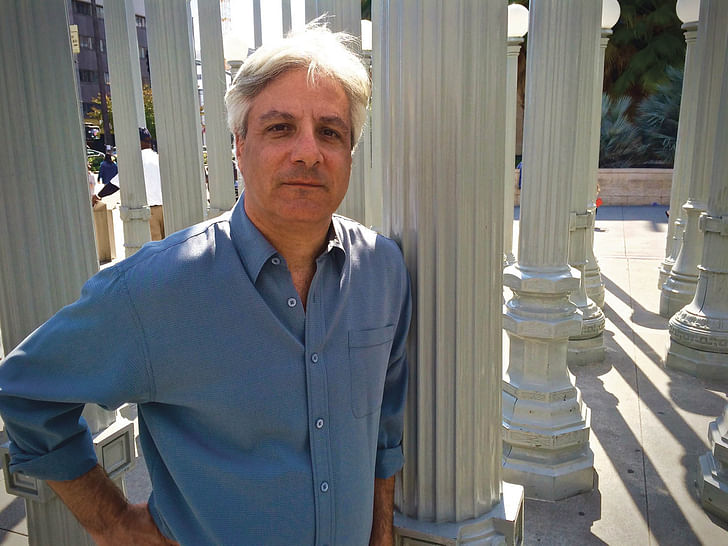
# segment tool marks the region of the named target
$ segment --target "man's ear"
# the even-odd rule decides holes
[[[235,134],[235,141],[236,159],[238,163],[238,167],[241,168],[242,160],[242,153],[244,145],[245,139],[238,134]]]

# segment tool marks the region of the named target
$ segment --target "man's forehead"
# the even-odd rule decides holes
[[[313,79],[309,77],[306,71],[302,69],[292,69],[286,71],[269,82],[251,101],[251,117],[256,120],[267,121],[275,118],[284,119],[295,119],[302,111],[310,109],[316,119],[326,122],[337,123],[341,122],[348,127],[350,114],[349,98],[341,84],[333,78],[322,76]],[[326,101],[322,104],[309,101],[308,91],[320,92]]]

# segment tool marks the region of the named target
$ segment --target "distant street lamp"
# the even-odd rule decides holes
[[[518,56],[523,42],[523,36],[528,32],[528,11],[524,6],[517,4],[512,4],[508,6],[506,96],[505,155],[504,188],[504,232],[503,236],[504,252],[504,266],[513,265],[516,261],[513,250],[514,179],[516,131]]]
[[[619,19],[621,10],[618,0],[603,0],[602,5],[602,12],[601,25],[602,29],[612,29]]]
[[[508,38],[523,38],[528,31],[528,22],[529,13],[527,8],[519,4],[512,4],[508,6],[508,25],[507,30]]]
[[[244,61],[247,57],[248,53],[248,46],[245,40],[237,33],[233,32],[223,35],[223,46],[225,59],[230,67],[231,79],[231,84]]]
[[[362,51],[371,53],[372,49],[372,21],[365,19],[361,19],[361,41]]]
[[[700,0],[677,0],[676,11],[678,17],[684,24],[697,22],[699,20]]]

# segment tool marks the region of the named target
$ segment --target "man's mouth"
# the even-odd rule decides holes
[[[316,180],[285,180],[282,184],[286,186],[305,187],[322,187],[325,185],[320,182]]]

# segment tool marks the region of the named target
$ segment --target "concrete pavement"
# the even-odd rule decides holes
[[[666,219],[664,206],[640,207],[600,207],[596,224],[595,249],[606,287],[606,361],[599,364],[570,367],[586,403],[592,410],[590,443],[595,455],[595,489],[591,492],[554,503],[527,500],[525,508],[525,544],[566,545],[665,545],[728,544],[728,525],[706,514],[700,506],[694,483],[698,467],[698,457],[708,450],[707,436],[708,424],[720,414],[725,404],[728,385],[696,379],[684,374],[665,369],[663,363],[668,340],[667,321],[658,315],[660,293],[657,287],[657,269],[664,255]],[[28,544],[23,502],[6,494],[3,486],[0,491],[0,544],[23,545]],[[141,459],[125,481],[129,495],[135,502],[143,501],[150,490],[146,470]]]

